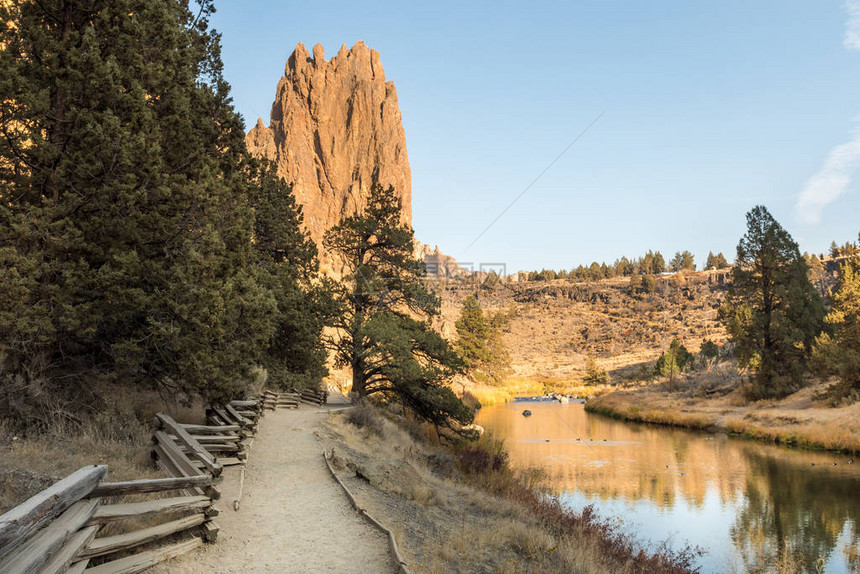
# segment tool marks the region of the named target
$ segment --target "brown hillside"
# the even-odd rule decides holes
[[[477,293],[486,312],[506,312],[510,317],[503,331],[503,339],[510,353],[515,377],[575,381],[581,377],[587,355],[592,352],[603,367],[609,370],[616,380],[635,374],[640,366],[657,358],[675,336],[691,351],[697,351],[703,339],[709,338],[721,344],[726,338],[725,331],[717,319],[717,311],[725,295],[727,272],[710,271],[659,276],[656,292],[649,294],[631,294],[628,278],[617,278],[594,282],[573,282],[565,280],[503,283],[493,287],[481,286],[475,281],[449,280],[439,287],[443,297],[442,333],[449,337],[456,337],[454,325],[465,297]]]

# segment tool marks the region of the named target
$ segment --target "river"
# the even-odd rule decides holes
[[[823,572],[837,574],[860,571],[860,462],[849,464],[850,457],[832,453],[795,450],[720,435],[618,421],[585,412],[583,405],[533,402],[517,402],[483,407],[474,421],[505,441],[514,466],[543,469],[551,488],[572,508],[579,509],[592,503],[603,517],[620,517],[633,536],[643,544],[656,544],[667,539],[676,550],[689,542],[707,551],[700,561],[702,572],[771,572],[780,558],[789,572]],[[534,414],[528,418],[521,414],[526,408]]]

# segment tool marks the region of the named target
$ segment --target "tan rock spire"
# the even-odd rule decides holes
[[[361,41],[347,51],[345,44],[335,57],[326,63],[323,46],[317,44],[310,55],[300,42],[287,61],[284,75],[278,83],[268,128],[260,119],[246,137],[246,143],[252,154],[267,157],[276,162],[279,174],[293,184],[297,200],[303,207],[306,227],[319,246],[326,229],[363,207],[372,184],[393,185],[403,202],[403,221],[411,225],[411,173],[396,92],[393,82],[386,82],[378,52],[370,49]],[[322,255],[323,264],[331,263],[329,257]]]

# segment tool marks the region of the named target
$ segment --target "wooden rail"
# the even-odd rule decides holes
[[[252,434],[263,411],[264,399],[231,401],[213,409],[218,425],[180,424],[167,414],[159,413],[155,416],[152,453],[156,464],[168,474],[168,478],[107,482],[108,466],[85,466],[0,517],[0,574],[80,572],[91,574],[130,574],[217,539],[218,529],[213,520],[220,513],[214,505],[221,495],[216,488],[224,465],[241,463],[246,456],[243,440]]]
[[[320,405],[326,403],[327,393],[306,389],[298,393],[263,392],[259,399],[236,400],[207,409],[207,425],[179,423],[167,414],[158,413],[153,422],[152,455],[155,462],[170,477],[116,482],[107,482],[108,466],[88,466],[77,471],[0,516],[0,574],[49,574],[67,572],[94,574],[132,574],[217,539],[218,528],[213,520],[220,514],[214,503],[221,498],[217,486],[224,466],[243,463],[247,459],[246,440],[252,438],[263,412],[281,407],[298,408],[300,401]]]

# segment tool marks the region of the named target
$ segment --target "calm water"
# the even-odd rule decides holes
[[[641,542],[669,540],[676,549],[688,542],[708,551],[701,561],[702,572],[767,572],[785,548],[802,564],[801,571],[835,573],[860,572],[860,462],[848,464],[849,457],[835,454],[799,451],[715,435],[617,421],[586,413],[581,404],[529,403],[501,404],[481,409],[475,422],[505,439],[514,465],[542,468],[563,500],[576,509],[593,503],[603,516],[619,516]],[[521,416],[524,409],[532,410],[532,417]]]

